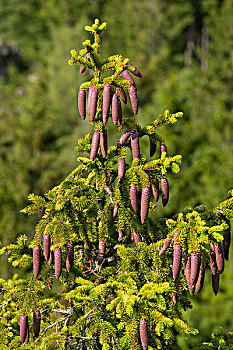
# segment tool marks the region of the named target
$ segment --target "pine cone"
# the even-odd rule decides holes
[[[35,245],[33,248],[33,270],[35,278],[37,278],[39,274],[41,262],[41,251],[39,247],[40,246]]]
[[[176,295],[174,294],[172,294],[172,299],[174,307],[175,306],[177,302]]]
[[[59,279],[61,273],[62,267],[62,256],[61,249],[57,247],[56,247],[54,251],[55,268],[55,275],[56,279]]]
[[[120,126],[122,123],[122,109],[120,100],[117,95],[117,102],[118,106],[117,104],[118,112],[118,125]]]
[[[100,134],[98,130],[96,130],[93,135],[92,139],[92,143],[90,155],[90,160],[92,160],[93,161],[96,157],[98,151],[100,139]]]
[[[223,234],[224,238],[223,242],[224,256],[227,261],[229,258],[229,250],[231,243],[231,231],[230,226],[226,231],[225,229],[224,236]]]
[[[109,117],[110,104],[111,100],[111,85],[107,82],[106,82],[103,89],[103,106],[102,110],[103,116],[103,123],[105,126],[107,122]]]
[[[114,217],[116,217],[118,210],[119,206],[117,202],[114,207],[113,216]]]
[[[117,144],[117,149],[121,147],[127,140],[130,136],[130,132],[129,131],[125,131],[120,138]]]
[[[201,290],[203,286],[204,282],[205,274],[205,270],[206,266],[205,265],[201,265],[200,267],[199,274],[196,284],[195,289],[197,295]]]
[[[210,244],[210,266],[212,273],[213,274],[219,273],[218,272],[218,270],[216,261],[216,257],[215,248],[214,244]]]
[[[130,198],[131,204],[135,212],[137,212],[137,207],[138,209],[137,202],[137,189],[135,184],[134,184],[130,186]]]
[[[69,273],[74,262],[74,242],[72,241],[68,241],[66,247],[66,268],[68,272]]]
[[[178,276],[179,272],[180,272],[182,256],[182,249],[180,245],[181,244],[175,244],[174,248],[173,257],[173,280],[175,281]]]
[[[128,62],[127,65],[133,66],[135,69],[132,71],[130,71],[132,74],[140,78],[142,78],[142,76],[139,70],[138,71],[138,67],[137,69],[131,62]]]
[[[22,316],[21,314],[20,321],[20,337],[21,343],[24,343],[26,339],[28,326],[28,316],[24,314]]]
[[[150,157],[153,157],[156,151],[157,143],[156,145],[156,141],[155,143],[150,137]]]
[[[155,202],[158,202],[159,196],[159,182],[157,178],[154,178],[152,181],[152,191]]]
[[[49,265],[51,265],[53,261],[53,257],[54,255],[53,251],[50,250],[50,254],[48,262]],[[50,239],[50,247],[51,247],[53,243],[53,239]]]
[[[37,338],[39,336],[40,330],[41,315],[39,310],[35,311],[34,310],[33,317],[33,329],[34,337]]]
[[[159,253],[159,256],[163,255],[166,251],[170,245],[171,241],[171,238],[169,237],[167,237],[164,243],[162,248],[161,249]]]
[[[163,152],[166,152],[167,155],[167,148],[165,144],[161,144],[160,147],[160,158]]]
[[[118,228],[118,241],[120,242],[123,236],[123,232],[121,228]]]
[[[133,238],[136,245],[138,245],[138,243],[142,241],[141,235],[138,233],[134,232],[133,234]]]
[[[138,135],[136,131],[134,131],[131,135],[131,145],[133,157],[133,159],[138,158],[138,159],[140,158],[140,154],[139,139]]]
[[[118,121],[119,113],[119,106],[118,101],[119,99],[116,92],[113,94],[112,101],[112,116],[113,124],[116,125]]]
[[[191,264],[191,256],[187,256],[189,257],[185,257],[185,277],[188,284],[190,284],[190,280]]]
[[[78,95],[78,108],[80,115],[83,120],[85,120],[86,114],[86,94],[85,90],[80,89]]]
[[[89,87],[88,96],[88,105],[87,103],[88,114],[90,115],[91,100],[91,96],[93,88],[94,88],[94,84],[93,84]]]
[[[218,243],[217,247],[216,245],[215,248],[216,262],[218,270],[219,273],[222,274],[224,270],[224,254],[223,247],[222,243]]]
[[[218,272],[214,274],[212,274],[212,286],[214,294],[217,295],[219,288],[219,283],[220,275]]]
[[[80,74],[83,74],[85,72],[86,68],[82,65],[80,67]],[[88,60],[88,54],[85,54],[84,59]]]
[[[131,103],[132,108],[135,115],[139,114],[138,113],[138,100],[136,87],[132,85],[131,87],[130,85],[129,91],[129,95]]]
[[[127,102],[127,96],[123,88],[121,87],[117,87],[117,92],[119,95],[122,101],[126,104]]]
[[[26,344],[28,344],[30,335],[29,330],[29,324],[27,324],[26,332],[25,343]]]
[[[151,187],[145,186],[142,191],[141,202],[141,222],[143,225],[146,220],[148,215],[150,199],[150,188]]]
[[[48,262],[50,254],[50,238],[48,234],[45,234],[44,237],[43,241],[43,245],[44,255],[47,262]]]
[[[107,141],[107,130],[102,130],[104,131],[100,133],[100,145],[102,154],[105,159],[107,156],[107,148],[108,150]]]
[[[123,179],[125,170],[125,158],[119,158],[118,161],[118,176],[120,182]]]
[[[193,252],[191,255],[191,264],[190,279],[190,283],[193,287],[194,286],[197,280],[199,273],[201,261],[201,254],[196,252]]]
[[[169,199],[169,184],[167,179],[166,178],[162,178],[164,179],[161,179],[161,183],[162,199],[162,204],[164,208],[167,204]]]
[[[104,258],[106,246],[106,241],[102,239],[103,240],[99,240],[99,244],[98,259],[98,264],[100,265],[102,262]]]
[[[98,96],[98,92],[94,86],[91,93],[90,102],[90,108],[89,113],[91,122],[92,121],[94,121],[95,116],[96,112]]]
[[[124,70],[122,73],[122,77],[126,80],[130,81],[133,86],[136,87],[135,81],[134,80],[130,74],[128,70]]]
[[[145,318],[142,318],[140,321],[139,329],[141,342],[143,349],[146,350],[148,349],[148,337],[147,322]]]

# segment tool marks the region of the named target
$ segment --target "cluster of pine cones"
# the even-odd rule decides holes
[[[56,279],[59,279],[61,273],[62,265],[62,255],[61,248],[57,247],[55,248],[54,253],[50,250],[50,246],[52,245],[53,241],[49,236],[50,235],[45,234],[44,237],[43,246],[44,256],[49,265],[51,265],[53,261],[53,257],[54,255],[55,269],[55,275]],[[33,270],[35,278],[37,278],[39,274],[42,260],[42,255],[41,248],[37,245],[36,244],[33,248]],[[69,273],[70,271],[74,261],[74,245],[73,241],[68,241],[66,247],[66,268]]]
[[[27,344],[29,340],[29,330],[28,315],[24,314],[22,314],[20,318],[20,339],[22,343],[26,343]],[[33,333],[35,338],[39,336],[40,330],[41,317],[40,312],[39,310],[33,312]]]
[[[229,257],[229,251],[231,240],[231,232],[229,227],[224,233],[224,238],[223,242],[216,245],[210,243],[210,266],[212,274],[212,286],[214,294],[217,295],[219,288],[220,273],[222,275],[224,268],[224,257],[227,261]],[[197,295],[201,290],[204,283],[206,264],[202,263],[201,253],[193,251],[191,256],[184,256],[185,270],[185,277],[188,284],[188,288],[191,295],[193,296],[196,291]],[[180,244],[176,242],[176,238],[178,231],[176,231],[174,235],[173,265],[172,269],[173,273],[173,280],[175,281],[179,274],[182,264],[182,249]],[[159,253],[160,257],[169,247],[172,240],[172,237],[167,237],[162,248]]]

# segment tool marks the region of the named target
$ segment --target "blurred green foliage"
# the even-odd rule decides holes
[[[1,0],[0,5],[0,94],[1,98],[0,111],[0,238],[3,244],[14,241],[19,233],[31,236],[34,225],[39,218],[26,217],[18,212],[27,204],[27,195],[32,192],[41,194],[61,181],[75,166],[76,155],[73,150],[78,139],[91,130],[88,121],[82,122],[77,113],[75,103],[77,90],[83,78],[76,69],[76,73],[67,64],[70,49],[79,46],[85,37],[84,26],[95,18],[108,22],[109,30],[103,36],[104,56],[120,52],[139,68],[144,78],[138,83],[138,93],[140,106],[138,118],[141,124],[148,123],[166,109],[184,112],[184,118],[172,128],[167,127],[165,136],[168,140],[168,155],[181,154],[183,158],[182,170],[171,184],[171,199],[167,208],[158,208],[156,216],[168,216],[189,205],[205,204],[210,207],[225,199],[228,189],[232,187],[233,177],[232,159],[233,149],[232,134],[233,80],[233,0],[126,0],[96,1],[88,0],[52,1],[32,0],[25,2],[18,0]],[[191,326],[200,329],[201,334],[198,341],[205,339],[221,325],[227,330],[232,330],[231,314],[233,307],[231,294],[232,284],[233,264],[230,260],[222,278],[220,293],[215,298],[210,288],[204,288],[199,298],[194,298],[194,308],[186,314]],[[9,278],[8,264],[4,263],[1,267],[1,275]],[[131,111],[126,105],[123,110],[126,116]],[[117,140],[113,138],[110,143],[115,144]],[[181,339],[183,349],[187,346]],[[144,148],[149,146],[145,141]]]

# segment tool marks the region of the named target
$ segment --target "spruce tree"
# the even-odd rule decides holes
[[[48,348],[71,349],[168,349],[176,347],[176,335],[180,333],[196,335],[198,331],[192,328],[183,320],[182,311],[191,308],[190,296],[199,293],[203,287],[206,267],[211,266],[213,293],[218,294],[220,277],[224,268],[224,254],[227,260],[231,236],[229,219],[233,218],[233,191],[228,191],[227,198],[214,208],[209,209],[203,205],[194,208],[188,207],[170,218],[153,219],[153,213],[158,205],[166,206],[169,202],[169,184],[167,178],[168,171],[175,175],[180,169],[181,155],[170,155],[159,129],[168,124],[175,124],[182,116],[182,112],[172,113],[167,110],[148,125],[141,127],[136,121],[138,106],[136,79],[143,76],[129,59],[117,54],[100,61],[101,34],[107,27],[96,19],[94,24],[84,28],[94,36],[93,43],[89,39],[82,43],[83,49],[79,51],[71,50],[70,65],[79,65],[81,75],[87,70],[93,71],[92,80],[82,83],[77,94],[77,110],[83,120],[88,117],[94,131],[78,141],[76,150],[79,155],[77,167],[58,185],[41,196],[30,194],[28,198],[31,203],[21,211],[29,215],[42,212],[42,218],[36,225],[34,239],[28,244],[26,235],[19,236],[16,242],[1,249],[1,254],[7,253],[10,264],[26,269],[28,273],[20,278],[16,276],[7,281],[1,280],[1,303],[0,332],[3,346],[9,349],[44,349]],[[150,160],[145,157],[139,143],[143,137],[147,138],[150,149]],[[119,136],[117,144],[109,147],[111,136],[108,130],[109,123]],[[131,104],[132,114],[126,118],[122,102]]]

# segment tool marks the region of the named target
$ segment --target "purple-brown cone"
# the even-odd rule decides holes
[[[225,231],[223,237],[224,235],[223,245],[224,253],[224,257],[227,261],[229,258],[229,250],[231,243],[231,231],[230,227],[226,230]]]
[[[117,149],[121,147],[127,140],[130,136],[130,132],[129,131],[125,131],[120,138],[117,144]]]
[[[138,113],[138,100],[136,87],[132,85],[131,87],[130,85],[129,91],[129,95],[131,103],[132,108],[135,115],[139,114]]]
[[[44,252],[45,260],[48,262],[50,255],[50,238],[48,234],[46,234],[44,235],[43,244],[43,248]]]
[[[68,241],[66,247],[66,268],[69,273],[73,265],[74,261],[74,242],[72,241]]]
[[[96,88],[93,87],[91,94],[90,101],[90,106],[89,110],[90,120],[93,121],[94,121],[95,116],[96,112],[98,96],[98,92]]]
[[[113,217],[117,217],[115,216],[117,215],[119,206],[117,202],[114,207],[113,213]]]
[[[191,262],[190,279],[190,283],[193,287],[194,286],[197,280],[199,273],[201,261],[201,254],[196,252],[193,252],[191,255]]]
[[[104,258],[106,246],[106,241],[104,240],[99,240],[99,244],[98,257],[98,264],[101,264]]]
[[[164,179],[161,179],[161,184],[162,200],[162,204],[164,208],[167,204],[169,199],[169,184],[167,179],[166,178],[162,178]]]
[[[123,88],[121,87],[117,87],[117,92],[119,95],[122,101],[126,104],[127,102],[127,96]]]
[[[88,100],[87,107],[88,113],[90,116],[90,111],[91,101],[91,97],[92,91],[94,87],[94,84],[93,84],[89,87],[88,96]]]
[[[79,113],[82,119],[85,120],[86,114],[86,94],[85,90],[80,89],[78,95],[78,107]]]
[[[190,280],[191,264],[191,256],[187,256],[189,257],[185,257],[185,277],[188,284],[190,284]]]
[[[21,343],[24,343],[26,340],[26,338],[28,330],[28,316],[24,314],[22,316],[21,314],[20,321],[20,337]]]
[[[90,155],[90,160],[92,160],[93,161],[96,157],[98,151],[100,140],[100,134],[98,130],[96,130],[93,135],[92,139],[92,143]]]
[[[155,202],[158,202],[159,196],[159,182],[157,178],[154,178],[152,181],[152,191]]]
[[[224,254],[223,247],[222,243],[218,243],[217,247],[216,245],[215,248],[216,262],[219,273],[222,274],[224,270]]]
[[[150,199],[150,188],[151,187],[145,186],[142,191],[141,202],[141,222],[143,225],[146,220],[148,215]]]
[[[137,207],[138,209],[137,202],[137,188],[135,184],[134,184],[130,186],[130,198],[131,204],[135,212],[137,212]]]
[[[210,244],[210,267],[213,275],[219,272],[218,271],[216,260],[215,248],[214,244]]]
[[[61,273],[62,265],[62,256],[61,249],[57,247],[56,247],[54,251],[55,268],[55,275],[56,279],[59,279]]]
[[[150,137],[150,157],[153,157],[155,153],[157,144],[156,145],[156,141],[155,143]]]
[[[125,170],[125,158],[119,158],[118,161],[118,176],[120,182],[123,179]]]
[[[167,148],[165,144],[161,144],[160,147],[160,158],[162,154],[164,152],[168,153],[167,152]]]
[[[201,265],[200,267],[199,274],[196,284],[195,289],[197,295],[201,290],[203,286],[204,282],[205,274],[205,270],[206,266],[205,265]]]
[[[108,120],[110,107],[111,99],[111,87],[109,83],[107,82],[106,82],[103,89],[103,105],[102,109],[103,117],[103,123],[105,126]]]
[[[107,130],[102,130],[104,131],[100,133],[100,145],[102,154],[105,159],[107,156],[107,148],[108,150],[107,141]]]
[[[217,295],[219,288],[219,283],[220,275],[218,272],[214,274],[212,274],[212,286],[214,294]]]
[[[132,71],[131,72],[132,74],[140,78],[142,78],[142,75],[138,69],[139,68],[137,68],[130,62],[128,62],[127,65],[133,66],[135,69]]]
[[[133,234],[133,238],[136,245],[138,245],[138,242],[139,244],[142,240],[141,235],[139,233],[135,232]]]
[[[180,272],[182,256],[182,249],[180,245],[181,244],[175,244],[174,248],[173,257],[173,280],[175,281],[178,276],[179,272]]]
[[[148,348],[148,337],[147,322],[145,318],[142,318],[140,321],[139,330],[141,343],[144,350],[147,350]]]
[[[116,92],[113,94],[112,101],[112,116],[113,124],[116,125],[118,121],[119,113],[119,106],[118,101],[119,99]]]
[[[53,261],[54,254],[53,250],[52,252],[50,248],[50,253],[49,257],[48,264],[51,265]],[[50,247],[51,247],[53,243],[53,239],[50,239]]]
[[[122,77],[126,80],[130,81],[133,86],[136,87],[135,81],[134,80],[128,70],[124,70],[122,73]]]
[[[41,262],[41,251],[39,247],[40,246],[35,245],[33,248],[33,270],[35,278],[37,278],[39,274]]]
[[[136,131],[134,131],[131,135],[131,146],[133,157],[133,159],[138,158],[140,158],[140,154],[139,139],[138,135]]]
[[[170,245],[171,241],[171,238],[169,237],[167,237],[159,253],[159,256],[163,255],[166,251]]]
[[[40,331],[41,315],[39,310],[35,311],[34,310],[33,317],[33,330],[34,336],[35,338],[39,336]]]

